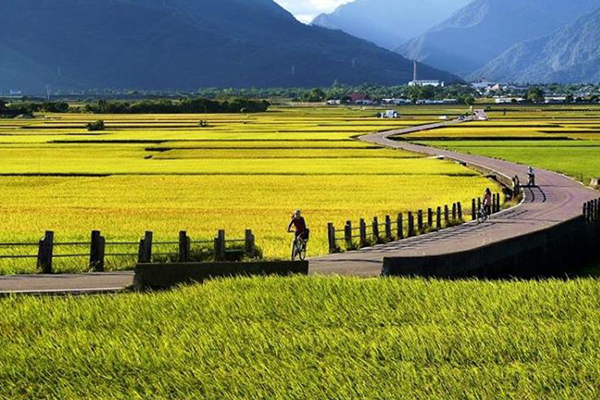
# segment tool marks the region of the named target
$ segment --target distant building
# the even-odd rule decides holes
[[[379,119],[380,118],[387,119],[395,119],[400,118],[400,114],[397,111],[393,110],[388,110],[386,111],[378,114]]]
[[[414,80],[408,83],[409,86],[419,86],[423,87],[424,86],[443,87],[445,86],[445,82],[438,80]]]
[[[386,104],[388,105],[390,104],[395,105],[399,105],[412,104],[412,101],[407,99],[401,99],[392,98],[388,99],[382,99],[382,104]]]
[[[351,103],[359,105],[369,105],[373,104],[373,101],[367,98],[367,96],[363,93],[353,93],[349,95],[349,96]]]
[[[409,86],[419,86],[423,87],[424,86],[443,87],[445,86],[445,82],[438,80],[419,80],[418,77],[418,68],[417,61],[414,61],[413,74],[413,80],[408,83]]]
[[[340,105],[341,104],[341,100],[333,99],[331,100],[329,100],[325,103],[328,105],[332,106],[336,105]]]

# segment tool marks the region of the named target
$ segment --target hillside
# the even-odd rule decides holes
[[[495,80],[515,82],[552,83],[596,82],[600,81],[600,28],[600,8],[594,12],[581,18],[576,22],[546,37],[520,43],[512,47],[497,58],[475,73],[473,77],[487,77]]]
[[[358,0],[341,6],[331,13],[319,15],[313,22],[314,25],[332,29],[338,29],[356,36],[370,41],[386,48],[393,49],[399,44],[423,33],[429,28],[434,26],[446,19],[455,11],[468,4],[471,0],[454,0],[450,2],[446,0]]]
[[[329,85],[335,80],[350,84],[371,83],[394,84],[407,82],[411,78],[412,64],[401,56],[345,34],[299,23],[293,16],[270,0],[36,0],[0,0],[2,11],[3,40],[0,49],[0,92],[13,88],[31,92],[43,92],[48,83],[53,89],[118,88],[147,89],[177,89],[194,90],[200,87],[308,86]],[[450,74],[423,67],[429,77],[448,80],[457,79]]]
[[[573,22],[581,16],[600,6],[600,0],[527,0],[477,0],[455,13],[451,18],[418,37],[401,46],[396,50],[405,56],[467,77],[514,45],[522,41],[543,37]]]

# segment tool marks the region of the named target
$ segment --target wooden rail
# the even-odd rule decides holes
[[[583,214],[586,222],[590,223],[593,222],[600,222],[600,199],[595,199],[584,203],[583,208]]]
[[[89,269],[95,272],[105,272],[105,257],[137,257],[137,263],[152,263],[153,257],[162,256],[177,256],[177,261],[183,263],[193,261],[192,245],[203,245],[207,247],[206,252],[216,261],[225,261],[228,254],[236,253],[254,259],[258,254],[255,243],[255,237],[251,230],[246,230],[243,239],[227,239],[225,230],[219,230],[214,240],[191,240],[186,231],[179,232],[179,239],[175,241],[155,241],[153,231],[147,231],[139,242],[135,241],[121,241],[107,242],[101,232],[96,230],[91,232],[91,238],[89,242],[55,242],[54,231],[46,231],[42,239],[37,243],[0,243],[0,248],[22,247],[20,248],[37,247],[38,254],[0,255],[0,260],[13,259],[36,259],[38,269],[45,274],[51,274],[53,270],[53,261],[58,258],[74,258],[89,257]],[[56,247],[86,247],[89,251],[67,254],[55,254]],[[178,246],[177,251],[155,252],[158,246]],[[133,248],[137,245],[137,252],[117,251],[124,248]],[[106,252],[107,248],[116,248],[115,252]],[[231,248],[233,244],[240,245],[240,248]]]
[[[401,240],[464,223],[464,211],[461,202],[451,204],[434,208],[428,208],[426,212],[422,210],[408,212],[406,216],[402,213],[397,214],[396,219],[387,214],[383,223],[377,217],[373,218],[372,223],[368,224],[361,218],[357,227],[353,226],[352,221],[347,221],[342,229],[336,229],[332,221],[327,225],[329,253],[336,253],[342,251],[341,242],[346,250],[353,250],[396,240]],[[481,199],[473,199],[470,212],[472,220],[476,220],[478,212],[482,209]],[[492,194],[492,215],[501,211],[501,194]]]

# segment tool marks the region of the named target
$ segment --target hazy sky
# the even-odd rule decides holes
[[[289,11],[293,13],[297,18],[303,22],[309,22],[317,15],[323,12],[329,12],[334,10],[339,5],[349,2],[353,0],[274,0]]]

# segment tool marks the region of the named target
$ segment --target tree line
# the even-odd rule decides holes
[[[104,114],[152,114],[171,113],[176,114],[195,113],[255,113],[267,111],[270,105],[266,100],[236,98],[222,101],[202,98],[188,98],[190,99],[172,100],[167,99],[134,101],[101,100],[83,105],[71,105],[65,101],[51,102],[45,102],[25,101],[8,103],[0,99],[0,113],[15,115],[24,114],[31,114],[39,112],[57,113],[76,112],[82,112]]]
[[[86,104],[84,108],[86,112],[106,114],[156,114],[167,113],[171,114],[221,113],[255,113],[267,111],[270,105],[268,101],[262,100],[236,98],[229,100],[220,101],[203,98],[195,98],[193,99],[171,100],[166,99],[156,100],[144,100],[135,102],[121,101],[114,101],[100,100],[94,103]]]

